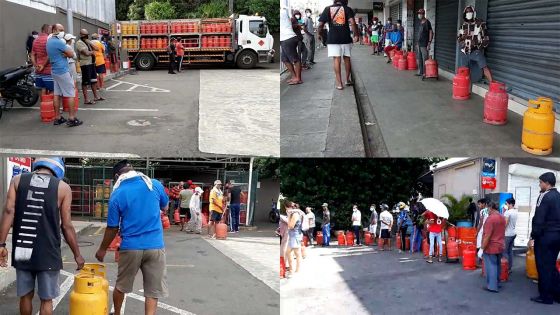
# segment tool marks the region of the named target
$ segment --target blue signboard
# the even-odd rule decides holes
[[[494,159],[487,158],[483,158],[483,165],[482,172],[482,176],[487,177],[495,177],[496,173],[496,160]]]

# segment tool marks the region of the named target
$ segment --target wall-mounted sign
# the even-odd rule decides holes
[[[9,189],[9,184],[14,176],[31,171],[32,162],[31,158],[21,157],[23,158],[15,157],[8,157],[7,160],[7,183],[8,183],[6,191]]]
[[[496,173],[496,160],[494,159],[487,158],[483,158],[483,165],[482,172],[482,176],[489,177],[495,177]]]
[[[496,179],[493,177],[489,177],[483,176],[482,179],[482,188],[485,189],[495,189],[496,187]]]

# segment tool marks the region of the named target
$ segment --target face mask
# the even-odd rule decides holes
[[[33,38],[36,39],[38,38],[38,35],[32,35]]]
[[[397,27],[400,28],[401,24],[397,24]]]
[[[370,207],[370,211],[373,211],[374,209],[374,207]]]
[[[466,14],[466,18],[467,20],[471,20],[473,18],[474,14],[475,13],[470,12],[467,12]]]
[[[311,17],[311,13],[307,12],[309,13],[306,13],[306,15],[307,17]]]
[[[424,17],[424,15],[419,14],[418,17],[418,19],[423,19]]]
[[[65,32],[60,32],[54,36],[58,37],[59,39],[63,39],[65,34]]]
[[[300,15],[295,15],[295,18],[299,20],[301,17]]]

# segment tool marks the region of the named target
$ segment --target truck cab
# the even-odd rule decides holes
[[[236,37],[235,42],[237,46],[235,57],[235,62],[239,68],[253,68],[257,63],[270,62],[274,56],[274,52],[273,48],[274,40],[268,29],[266,18],[261,16],[257,16],[239,15],[235,20]]]

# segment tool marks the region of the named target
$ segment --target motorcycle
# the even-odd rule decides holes
[[[280,214],[278,208],[277,210],[276,204],[273,199],[271,209],[269,213],[269,219],[271,223],[279,223],[280,218]]]
[[[13,107],[14,100],[24,107],[30,107],[37,103],[39,95],[34,85],[34,79],[32,75],[33,69],[32,65],[25,65],[23,66],[15,67],[0,71],[0,119],[2,116],[3,111]]]

